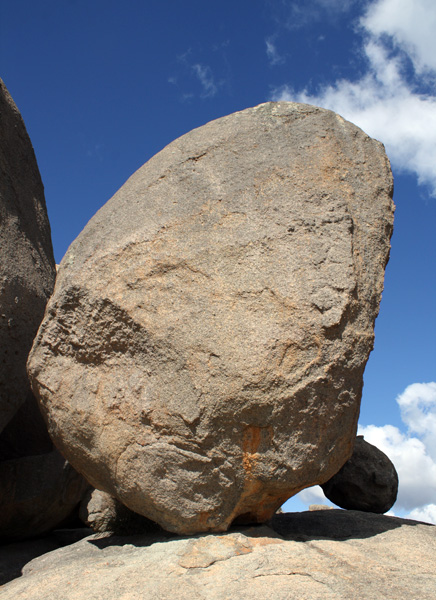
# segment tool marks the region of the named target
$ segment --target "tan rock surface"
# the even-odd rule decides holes
[[[68,547],[48,553],[32,561],[25,566],[21,577],[0,588],[1,600],[76,600],[104,598],[108,600],[222,600],[226,599],[261,600],[272,598],[279,600],[398,600],[402,599],[433,600],[436,587],[436,528],[431,525],[357,511],[332,510],[281,515],[272,524],[276,531],[266,526],[246,528],[220,535],[206,535],[193,538],[168,540],[143,536],[103,538],[92,536]]]
[[[356,432],[364,368],[373,343],[373,323],[378,312],[393,220],[392,177],[383,146],[332,112],[294,103],[269,103],[216,120],[176,140],[137,171],[91,221],[70,248],[59,269],[55,291],[29,361],[29,370],[54,440],[66,457],[94,486],[113,495],[131,509],[178,533],[226,530],[235,517],[262,523],[290,496],[305,487],[328,480],[351,454]]]

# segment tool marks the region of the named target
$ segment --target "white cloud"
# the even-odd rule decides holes
[[[402,420],[408,427],[410,432],[418,434],[423,441],[430,456],[436,462],[436,382],[424,383],[416,383],[408,386],[404,392],[398,396],[397,401],[400,407]]]
[[[369,6],[366,14],[361,20],[361,25],[374,36],[388,35],[392,37],[396,46],[404,49],[411,58],[418,73],[431,69],[436,70],[436,13],[434,0],[379,0]]]
[[[436,504],[430,504],[421,509],[416,509],[411,512],[408,517],[414,520],[423,521],[423,522],[436,524]]]
[[[198,79],[203,89],[202,97],[210,97],[214,96],[217,92],[218,88],[216,84],[211,70],[209,66],[197,63],[191,66],[194,73]]]
[[[363,54],[368,66],[366,74],[355,82],[343,79],[322,88],[313,95],[306,90],[298,91],[286,85],[274,91],[273,99],[305,102],[332,109],[359,126],[370,135],[382,141],[393,164],[398,169],[415,173],[420,184],[430,185],[431,193],[436,196],[436,96],[434,92],[436,85],[436,4],[433,0],[414,0],[412,9],[412,0],[377,0],[371,4],[360,22],[364,30]],[[413,73],[408,66],[408,56],[416,69]],[[410,7],[414,18],[406,19]],[[404,15],[399,14],[404,8]]]
[[[304,490],[298,494],[299,500],[308,506],[312,504],[322,504],[326,505],[333,506],[329,500],[325,496],[321,487],[319,486],[314,486]]]

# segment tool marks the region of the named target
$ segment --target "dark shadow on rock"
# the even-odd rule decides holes
[[[433,525],[416,521],[366,512],[350,510],[333,509],[329,510],[309,511],[298,513],[287,513],[277,514],[270,520],[269,525],[273,530],[285,539],[304,542],[319,539],[343,540],[368,538],[405,525],[414,526],[421,524],[432,527]]]
[[[0,545],[0,586],[5,584],[16,578],[21,576],[23,567],[28,563],[38,557],[49,552],[74,543],[93,533],[87,528],[67,530],[57,530],[41,537],[28,540]]]
[[[405,525],[415,526],[420,524],[431,527],[435,525],[416,521],[359,511],[350,511],[338,509],[276,514],[267,524],[233,526],[227,532],[219,533],[204,533],[191,536],[182,536],[165,531],[156,524],[152,524],[150,530],[132,535],[115,535],[107,534],[99,538],[94,538],[87,540],[102,550],[109,546],[130,544],[139,547],[149,546],[157,542],[185,539],[192,539],[212,535],[221,536],[236,532],[240,532],[248,537],[280,537],[286,540],[305,542],[320,539],[340,540],[368,538]]]
[[[216,536],[224,536],[238,532],[248,537],[263,537],[280,538],[291,541],[302,542],[324,539],[343,541],[351,539],[362,539],[372,537],[405,525],[411,526],[424,525],[434,528],[432,524],[367,512],[334,509],[325,510],[277,514],[266,524],[231,527],[226,533],[203,533],[192,536],[181,536],[165,531],[157,524],[145,519],[141,530],[113,534],[109,533],[95,534],[89,528],[56,530],[45,536],[31,540],[0,546],[0,586],[21,575],[22,569],[27,563],[41,555],[82,540],[101,550],[113,546],[123,546],[127,544],[137,547],[147,547],[160,542],[185,539],[196,539],[211,535]]]

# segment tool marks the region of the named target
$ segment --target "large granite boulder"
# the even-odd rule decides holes
[[[53,290],[56,271],[43,187],[31,142],[20,114],[1,79],[0,82],[0,539],[17,539],[34,536],[49,530],[67,517],[82,498],[88,485],[54,448],[36,400],[32,393],[26,370],[27,357],[42,318],[48,298]]]
[[[21,559],[22,575],[4,586],[1,593],[2,600],[80,600],[84,599],[127,600],[228,600],[263,600],[270,597],[276,600],[401,600],[405,599],[434,600],[436,585],[435,561],[436,557],[436,527],[414,521],[354,511],[331,510],[314,512],[284,514],[274,518],[270,526],[233,529],[225,534],[204,535],[192,538],[166,539],[163,535],[118,537],[91,536],[69,546],[49,552],[25,564]],[[28,544],[23,545],[22,554],[29,556]],[[11,562],[7,546],[6,557]],[[14,554],[19,558],[17,546]]]
[[[354,443],[361,395],[363,370],[373,345],[373,324],[378,312],[393,223],[392,176],[383,146],[333,112],[306,105],[282,102],[265,104],[216,120],[174,141],[142,167],[94,217],[71,246],[60,266],[55,289],[29,359],[29,372],[53,439],[69,461],[96,487],[118,498],[123,504],[174,532],[224,531],[235,518],[245,522],[265,522],[287,498],[306,487],[329,480],[351,455]]]
[[[4,83],[0,79],[0,433],[31,393],[26,370],[27,356],[43,316],[47,300],[53,289],[56,271],[43,187],[32,145],[21,116]]]
[[[344,509],[365,511],[379,513],[384,513],[390,510],[397,499],[398,487],[398,477],[395,467],[389,458],[380,449],[364,440],[363,436],[357,436],[352,456],[335,475],[321,486],[325,495],[330,501]]]

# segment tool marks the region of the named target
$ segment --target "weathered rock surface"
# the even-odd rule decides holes
[[[338,473],[321,486],[326,497],[335,504],[345,509],[383,513],[387,512],[395,503],[398,491],[398,477],[395,467],[388,457],[381,450],[365,441],[363,436],[357,436],[352,456],[343,466]]]
[[[392,177],[383,146],[329,110],[291,103],[268,103],[216,120],[178,139],[144,165],[94,217],[72,245],[60,266],[56,288],[29,359],[29,372],[54,440],[71,463],[96,487],[118,498],[126,506],[174,532],[224,531],[237,516],[247,522],[266,521],[287,498],[303,488],[329,479],[351,455],[356,431],[364,368],[373,343],[373,325],[379,306],[393,220]]]
[[[43,316],[47,300],[53,289],[55,277],[55,266],[43,187],[31,142],[20,114],[1,79],[0,82],[0,433],[19,408],[31,394],[26,369],[27,356]]]
[[[137,536],[104,538],[92,536],[68,547],[48,553],[28,563],[23,569],[23,576],[2,587],[1,600],[59,600],[81,600],[85,598],[104,598],[108,600],[174,600],[222,600],[230,598],[253,600],[272,598],[279,600],[309,599],[314,600],[397,600],[405,598],[433,600],[436,587],[436,528],[431,525],[373,514],[350,511],[331,510],[327,511],[285,514],[276,516],[270,526],[243,528],[221,535],[207,535],[191,538],[166,540],[162,537]]]

